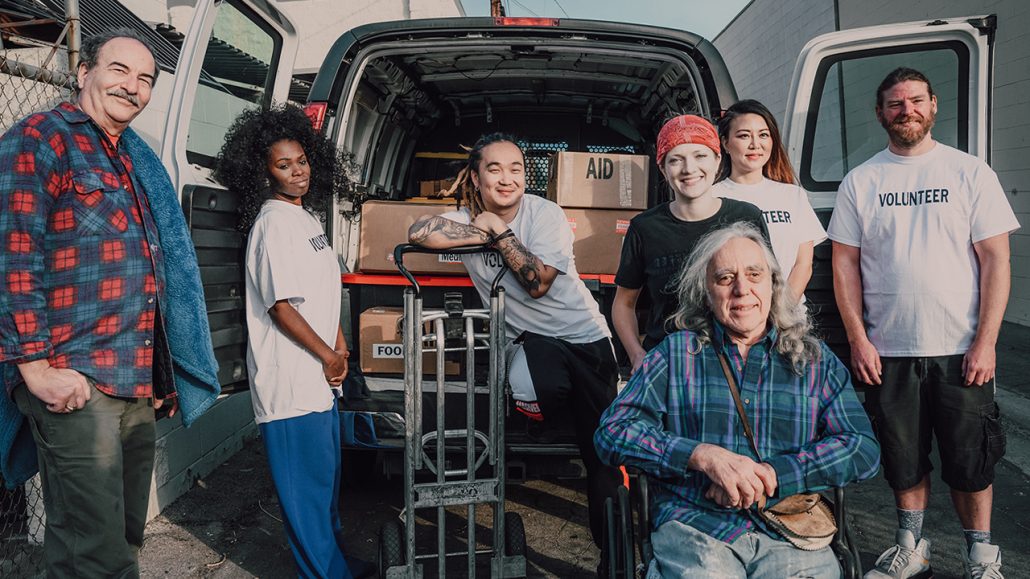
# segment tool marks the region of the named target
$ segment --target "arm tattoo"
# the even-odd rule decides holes
[[[541,284],[541,275],[544,265],[539,258],[534,255],[515,237],[508,237],[497,244],[497,248],[520,284],[529,292],[537,291]]]
[[[414,224],[409,231],[409,238],[412,243],[423,244],[432,234],[438,234],[448,241],[463,241],[470,245],[489,242],[489,236],[483,231],[473,226],[460,223],[441,217],[434,217]]]

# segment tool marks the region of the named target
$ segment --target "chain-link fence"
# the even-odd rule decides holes
[[[54,54],[51,47],[0,50],[0,133],[4,132],[19,119],[31,113],[52,108],[57,103],[70,97],[72,90],[72,78],[66,71],[67,58],[62,51]],[[34,577],[42,575],[42,546],[45,521],[40,482],[38,475],[12,491],[0,483],[0,577]]]

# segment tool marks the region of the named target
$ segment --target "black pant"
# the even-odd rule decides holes
[[[605,521],[604,512],[605,498],[614,497],[623,477],[618,469],[601,464],[592,441],[601,415],[615,398],[618,378],[618,367],[614,356],[610,339],[606,338],[592,343],[574,344],[559,339],[526,332],[523,336],[525,353],[529,369],[545,421],[570,412],[574,421],[576,441],[587,472],[589,521],[592,537],[597,547],[601,546]]]
[[[133,578],[139,576],[137,553],[143,544],[155,452],[155,415],[150,400],[111,397],[93,388],[91,397],[84,407],[69,413],[53,413],[21,384],[13,392],[14,399],[29,423],[37,446],[46,520],[44,551],[48,577],[54,579],[77,577]]]

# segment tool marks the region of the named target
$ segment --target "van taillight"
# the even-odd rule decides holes
[[[494,17],[495,25],[502,26],[521,26],[542,27],[546,26],[557,27],[559,24],[559,19],[555,18],[525,17]]]
[[[327,102],[312,102],[305,105],[304,110],[305,113],[310,120],[313,126],[316,131],[321,131],[324,122],[327,109]]]

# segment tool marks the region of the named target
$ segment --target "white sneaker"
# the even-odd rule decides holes
[[[896,544],[885,551],[876,561],[875,568],[864,575],[864,579],[920,579],[932,577],[932,573],[929,563],[929,554],[930,544],[928,540],[920,539],[917,544],[911,531],[899,528],[896,533]]]
[[[1003,579],[999,546],[978,542],[974,542],[968,552],[963,550],[962,555],[965,579]]]

